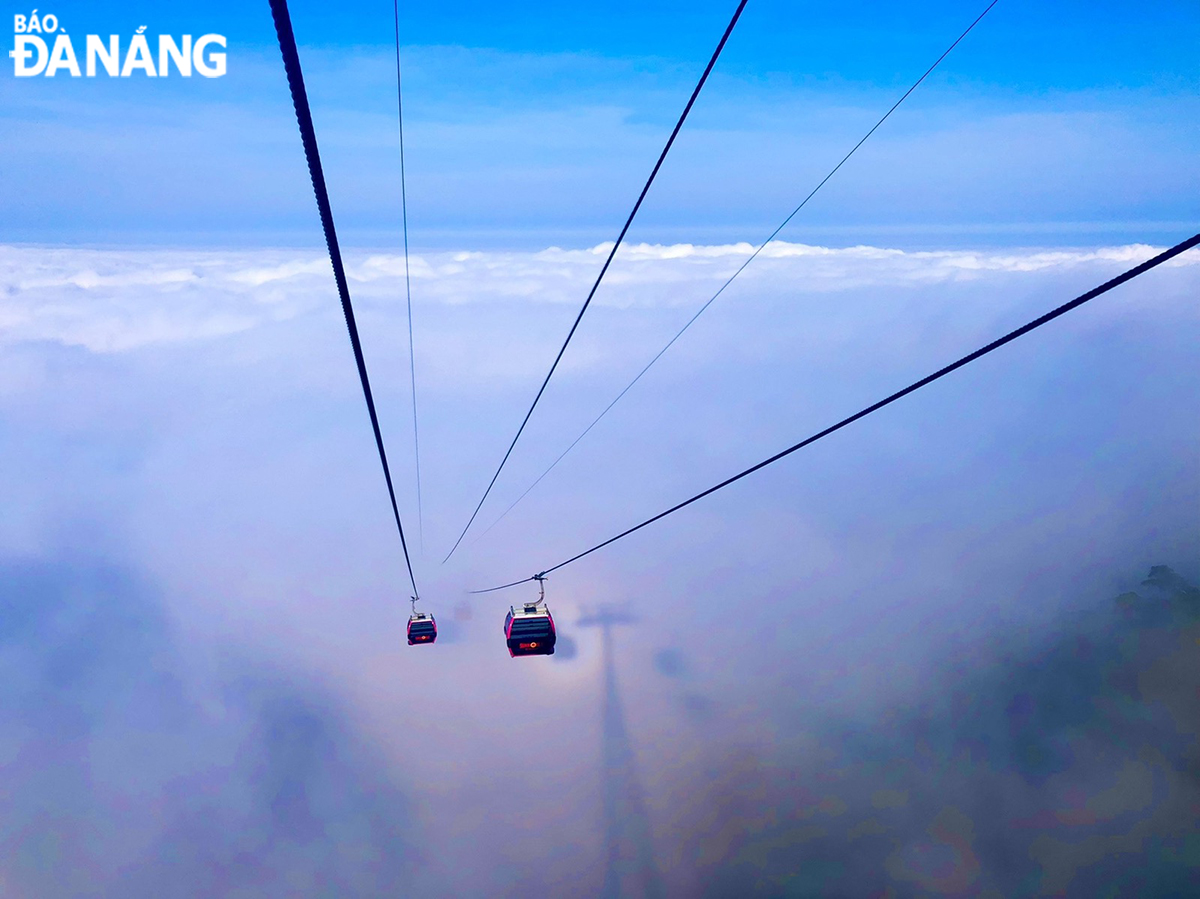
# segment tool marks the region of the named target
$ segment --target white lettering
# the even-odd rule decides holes
[[[211,63],[204,58],[204,50],[211,44],[216,44],[223,48],[227,47],[225,36],[217,34],[205,34],[196,41],[193,50],[193,58],[196,70],[204,77],[212,78],[224,76],[227,71],[226,53],[214,52],[210,54]]]
[[[172,37],[167,35],[159,35],[159,50],[158,63],[159,75],[166,77],[169,72],[169,61],[173,60],[178,71],[182,76],[190,77],[192,73],[192,35],[182,35],[182,49],[177,45]]]
[[[60,68],[68,69],[72,77],[80,77],[81,73],[70,38],[64,34],[60,34],[56,39],[45,74],[48,77],[53,77]]]
[[[150,77],[154,77],[158,74],[155,69],[153,59],[144,35],[138,34],[132,38],[121,72],[121,77],[128,77],[134,69],[141,69]]]
[[[14,41],[14,48],[9,54],[14,60],[14,76],[19,77],[29,77],[39,75],[47,65],[47,47],[44,41],[38,37],[24,34],[15,36]],[[36,50],[36,62],[32,67],[26,65],[26,61],[35,55],[28,48],[32,46]]]
[[[145,26],[139,27],[124,49],[119,35],[85,35],[86,43],[85,60],[80,60],[72,40],[62,28],[56,15],[48,14],[40,17],[35,9],[28,15],[14,14],[14,45],[8,55],[13,59],[15,77],[29,77],[43,74],[50,78],[66,70],[72,78],[95,77],[101,67],[109,77],[128,77],[139,71],[150,77],[168,76],[172,67],[180,77],[191,77],[194,72],[206,78],[218,78],[226,75],[228,70],[227,37],[221,34],[209,33],[194,39],[192,33],[179,36],[157,34],[157,59],[151,50]],[[55,34],[53,42],[40,35]]]
[[[119,35],[110,35],[107,51],[98,35],[90,34],[86,38],[86,73],[88,77],[95,77],[97,56],[110,77],[118,76],[119,54]]]

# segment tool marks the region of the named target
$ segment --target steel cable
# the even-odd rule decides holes
[[[423,503],[422,499],[415,362],[408,231],[403,113],[401,75],[400,30],[398,0],[394,0],[395,51],[401,188],[405,282],[410,368],[411,399],[413,415],[414,459],[415,466],[419,545],[423,553]]]
[[[510,513],[583,439],[657,362],[731,284],[762,252],[821,189],[926,79],[991,10],[1000,0],[993,0],[988,6],[832,169],[803,200],[678,331],[554,461],[484,531],[485,535]]]
[[[443,560],[443,564],[453,555],[473,523],[505,465],[565,352],[624,238],[630,227],[665,159],[732,32],[748,0],[741,0],[691,95],[639,196],[617,238],[536,395],[502,460],[465,526],[450,551]]]
[[[1193,248],[1200,244],[1200,233],[1178,244],[1097,287],[1008,333],[1002,337],[825,429],[640,523],[598,544],[532,576],[500,586],[470,592],[483,593],[506,589],[543,577],[619,540],[708,496],[875,412],[1057,318]]]
[[[269,0],[314,192],[333,270],[380,459],[409,577],[415,597],[419,595],[397,504],[392,479],[365,363],[339,246],[296,44],[286,0]]]

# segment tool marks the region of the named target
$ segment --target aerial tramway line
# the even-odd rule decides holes
[[[409,645],[435,642],[437,634],[436,623],[432,615],[416,612],[419,593],[399,512],[344,271],[295,40],[286,0],[269,0],[272,11],[319,212],[374,434],[413,592],[412,605],[407,631]],[[523,421],[466,526],[445,559],[453,554],[477,515],[517,443],[661,167],[749,0],[739,0],[737,7],[657,161]],[[556,639],[555,624],[544,599],[544,586],[537,601],[511,608],[505,622],[506,640],[511,656],[553,655]],[[403,134],[403,107],[401,85],[398,0],[394,0],[397,86],[406,290],[417,478],[418,513],[420,518],[419,443],[417,433],[415,361],[413,355],[412,319]]]
[[[407,629],[409,645],[436,641],[437,629],[433,614],[417,613],[416,605],[420,598],[407,541],[397,503],[393,481],[377,414],[341,255],[296,44],[286,0],[269,0],[271,9],[323,230],[369,416],[412,591],[412,610]],[[413,364],[414,440],[416,436],[415,368]],[[404,219],[407,286],[407,230],[406,197]],[[410,361],[411,357],[411,295],[409,296]],[[397,44],[397,83],[399,96],[399,53]],[[401,125],[401,155],[403,167],[403,141]],[[397,7],[397,42],[398,38],[398,11]]]
[[[547,576],[707,497],[930,384],[1121,285],[1200,245],[1199,233],[879,401],[671,507],[551,567],[525,578],[470,593],[489,593],[536,581],[540,590],[537,600],[511,606],[503,626],[510,657],[554,654],[557,634],[554,620],[546,604],[544,584]],[[301,136],[338,289],[413,594],[407,633],[409,646],[436,642],[437,626],[432,614],[416,611],[419,594],[360,343],[335,230],[286,0],[270,0]],[[446,559],[458,548],[503,470],[666,157],[748,1],[741,0],[735,12],[656,163],[569,332],[495,473]],[[849,152],[626,387],[500,518],[515,506],[582,439],[762,251],[999,1],[993,0],[976,19]],[[398,0],[394,0],[396,21],[397,108],[399,123],[406,287],[419,522],[421,515],[415,364],[413,357],[411,289],[408,273],[407,205],[404,178],[403,112],[400,79]]]

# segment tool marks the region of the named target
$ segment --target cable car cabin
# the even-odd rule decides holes
[[[434,617],[430,614],[419,612],[415,612],[409,619],[407,629],[408,645],[414,645],[435,642],[437,635],[437,629]]]
[[[525,603],[520,611],[511,606],[505,622],[505,634],[510,656],[550,655],[555,653],[556,631],[553,619],[547,607],[540,603]]]

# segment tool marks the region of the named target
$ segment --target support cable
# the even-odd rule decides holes
[[[333,219],[299,58],[286,0],[269,0],[314,192],[333,270],[380,459],[409,577],[415,595],[419,597],[395,495],[394,489],[351,302]]]
[[[394,0],[395,52],[400,163],[406,299],[410,368],[411,399],[413,414],[413,429],[419,545],[423,553],[423,505],[422,500],[415,363],[408,234],[403,113],[401,76],[400,31],[398,0]]]
[[[993,0],[988,6],[854,146],[829,172],[804,199],[678,331],[575,439],[483,533],[488,532],[509,514],[583,439],[657,362],[731,284],[762,252],[840,169],[928,77],[1000,0]]]
[[[675,140],[744,9],[748,0],[740,0],[737,8],[675,126],[654,167],[604,263],[575,320],[510,445],[466,525],[451,549],[443,560],[443,565],[453,555],[470,528],[505,465],[566,350],[610,265]]]
[[[994,341],[829,427],[660,513],[598,544],[532,576],[500,586],[470,592],[477,593],[495,592],[541,578],[613,543],[714,493],[871,414],[1032,331],[1185,252],[1200,244],[1200,233],[1184,241]]]

